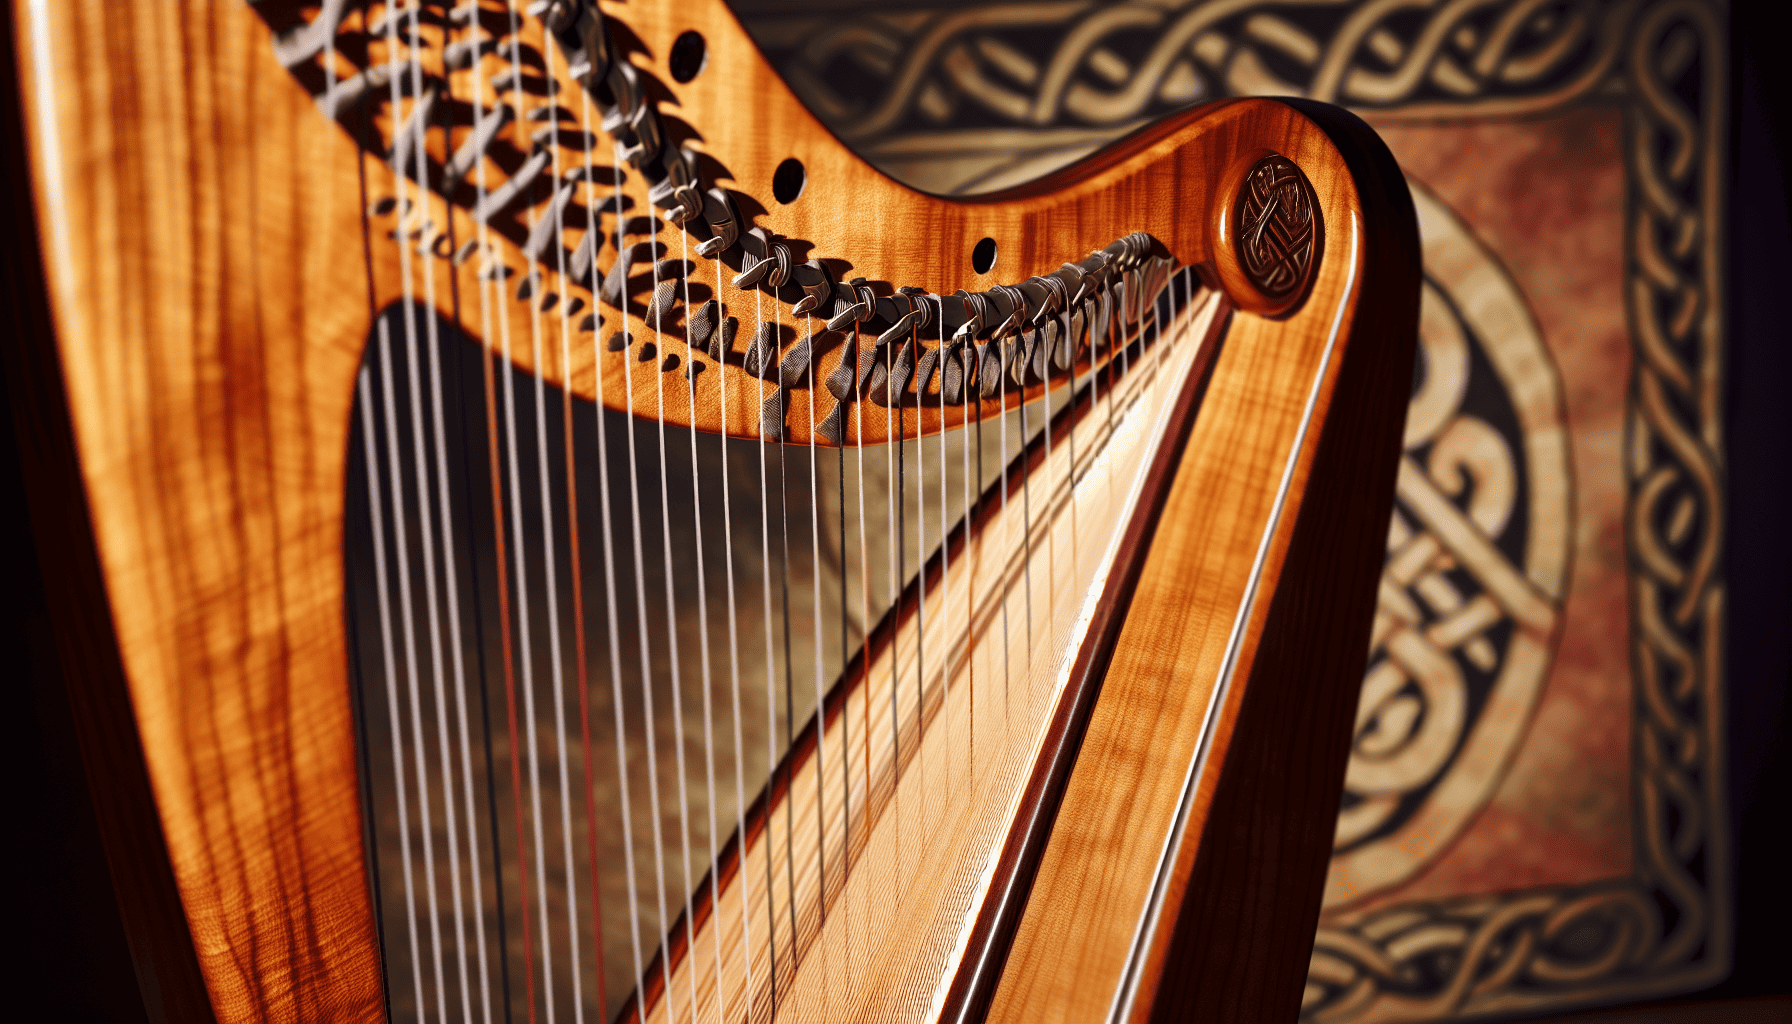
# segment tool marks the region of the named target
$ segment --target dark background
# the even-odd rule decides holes
[[[1792,223],[1788,219],[1785,178],[1792,121],[1777,68],[1786,62],[1784,33],[1768,4],[1742,4],[1731,11],[1733,124],[1730,144],[1729,323],[1726,408],[1728,519],[1726,531],[1728,784],[1735,853],[1734,969],[1731,978],[1690,1001],[1792,992],[1792,835],[1788,835],[1786,785],[1792,776],[1787,704],[1792,682],[1792,335],[1786,314],[1792,290]],[[27,514],[27,483],[21,470],[20,439],[39,445],[43,399],[11,351],[0,401],[0,508],[10,529],[0,530],[0,686],[10,722],[0,746],[11,824],[0,843],[9,864],[0,904],[9,933],[0,961],[8,1016],[24,1003],[54,1000],[50,1018],[71,1023],[149,1021],[118,913],[45,599],[45,583],[69,567],[40,557]],[[0,85],[0,126],[9,188],[0,243],[13,334],[0,345],[42,347],[49,343],[28,307],[44,303],[15,68],[7,67]],[[10,42],[12,7],[1,16]]]

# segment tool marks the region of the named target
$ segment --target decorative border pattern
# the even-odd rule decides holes
[[[1039,176],[1181,106],[1224,96],[1294,94],[1345,104],[1376,123],[1502,119],[1547,114],[1581,102],[1613,103],[1624,110],[1628,180],[1625,295],[1633,350],[1625,457],[1634,710],[1634,873],[1591,885],[1397,905],[1318,933],[1302,1018],[1316,1022],[1426,1020],[1502,1015],[1687,991],[1722,979],[1731,962],[1729,850],[1722,771],[1724,585],[1720,575],[1724,489],[1721,404],[1725,326],[1721,309],[1728,12],[1723,0],[1204,0],[1111,4],[1082,0],[1008,0],[968,7],[925,0],[879,4],[873,13],[853,1],[734,0],[743,20],[801,96],[848,142],[889,173],[950,193],[984,192]]]

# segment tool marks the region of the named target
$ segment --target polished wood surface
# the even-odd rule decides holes
[[[269,54],[265,29],[240,5],[88,4],[15,5],[16,48],[33,143],[36,193],[65,388],[112,620],[173,870],[213,1007],[220,1021],[299,1020],[376,1021],[383,1016],[375,927],[365,874],[342,607],[342,491],[352,383],[367,322],[365,267],[354,256],[362,230],[357,148],[313,108]],[[60,177],[52,177],[49,147],[59,147]]]
[[[1417,270],[1411,203],[1348,120],[1327,135],[1291,136],[1265,142],[1309,170],[1325,213],[1325,249],[1312,296],[1287,321],[1235,317],[1143,569],[1034,889],[991,1015],[998,1020],[1085,1020],[1107,1013],[1130,955],[1143,957],[1133,1019],[1291,1019],[1298,1006],[1300,956],[1312,928],[1347,739],[1356,667],[1375,571],[1374,542],[1388,508],[1400,419],[1387,413],[1400,399],[1416,333]],[[1156,884],[1169,916],[1135,950],[1133,933]],[[1173,948],[1179,905],[1200,939],[1197,950]],[[1216,858],[1227,860],[1217,891],[1202,872]],[[1195,789],[1183,793],[1193,763]]]
[[[1053,451],[1034,451],[1030,506],[1020,502],[1021,477],[1011,472],[1012,502],[988,505],[970,542],[953,546],[949,564],[933,561],[926,572],[930,617],[907,615],[872,637],[864,664],[851,667],[829,701],[820,759],[813,727],[804,733],[764,802],[749,814],[745,858],[724,854],[717,908],[700,903],[691,958],[677,936],[667,1001],[656,973],[650,970],[647,1020],[739,1020],[748,1007],[761,1020],[772,1011],[772,949],[762,924],[769,909],[795,905],[799,933],[777,949],[778,1008],[805,1019],[922,1019],[969,950],[962,913],[942,913],[940,907],[975,909],[992,885],[983,879],[1017,813],[1015,784],[1045,747],[1037,725],[1062,703],[1063,667],[1094,637],[1077,632],[1086,594],[1116,565],[1105,539],[1135,511],[1136,468],[1163,449],[1156,426],[1186,394],[1194,370],[1211,358],[1226,316],[1217,294],[1199,295],[1148,356],[1154,365],[1120,379],[1100,400],[1064,409]],[[818,770],[835,786],[845,764],[862,820],[847,842],[837,788],[826,796],[826,828],[815,821]],[[921,649],[949,653],[922,700],[906,672]],[[793,830],[760,831],[769,811],[776,821],[786,804],[799,809]],[[826,897],[821,858],[800,852],[787,882],[785,849],[826,852]],[[895,751],[880,741],[891,734],[894,714],[904,741]],[[769,859],[776,868],[770,889],[757,886]],[[740,925],[744,898],[750,949],[742,950]],[[722,976],[720,1015],[715,1008],[717,971]],[[869,761],[862,775],[857,766],[862,743]]]
[[[64,382],[111,621],[182,906],[218,1020],[378,1020],[384,1015],[375,922],[367,890],[344,629],[341,510],[354,376],[373,314],[406,293],[395,248],[365,238],[362,210],[393,189],[391,171],[322,115],[270,52],[267,29],[245,5],[17,2],[15,47],[34,149],[34,181]],[[805,162],[809,185],[797,203],[765,210],[755,221],[873,279],[949,293],[1047,272],[1130,231],[1149,231],[1184,265],[1213,263],[1218,188],[1242,158],[1269,147],[1306,169],[1326,214],[1325,254],[1312,295],[1287,319],[1235,315],[1141,575],[990,1013],[1005,1020],[1099,1016],[1113,992],[1198,740],[1234,611],[1254,578],[1261,582],[1186,833],[1167,869],[1174,890],[1205,893],[1201,848],[1227,796],[1234,760],[1282,728],[1257,719],[1250,693],[1285,694],[1299,664],[1259,670],[1261,645],[1322,615],[1283,594],[1310,593],[1368,614],[1355,563],[1329,568],[1299,545],[1304,525],[1354,488],[1392,495],[1372,473],[1342,484],[1315,453],[1361,442],[1368,465],[1393,464],[1403,386],[1409,373],[1416,293],[1362,218],[1391,212],[1366,202],[1359,169],[1322,125],[1288,105],[1256,100],[1215,106],[1165,122],[1061,175],[986,202],[958,203],[919,195],[880,176],[832,139],[783,86],[723,5],[604,5],[640,39],[639,66],[660,74],[676,33],[700,25],[711,49],[708,70],[676,93],[676,107],[743,194],[768,197],[773,169],[788,155]],[[558,357],[560,323],[511,288],[494,301],[513,361],[618,407],[657,410],[657,380],[621,371],[625,357],[584,340]],[[1322,678],[1306,724],[1318,752],[1303,784],[1323,791],[1331,742],[1341,772],[1352,664]],[[767,385],[733,372],[726,416],[699,425],[752,435]],[[1376,549],[1359,524],[1386,514],[1386,496],[1362,498],[1325,542]],[[438,299],[481,294],[476,266],[428,260]],[[1406,309],[1379,332],[1351,330],[1369,294]],[[1275,878],[1317,877],[1324,856],[1306,843]],[[991,275],[973,274],[967,255],[987,235],[1002,254]],[[1175,928],[1148,947],[1146,987],[1164,971]],[[797,401],[786,436],[801,441],[816,412]],[[1300,909],[1267,925],[1282,945],[1299,930]],[[1313,573],[1306,592],[1276,586],[1288,565]],[[1274,498],[1290,450],[1296,467],[1280,519]],[[1314,425],[1296,446],[1312,381],[1320,381]],[[1227,819],[1260,839],[1279,818],[1249,825],[1248,806]],[[523,272],[515,238],[501,235],[496,257]],[[798,967],[797,992],[821,986],[814,958]],[[686,421],[680,387],[668,390],[667,421]],[[1259,577],[1253,567],[1264,530],[1272,541]],[[699,389],[698,410],[720,407],[719,393]],[[936,425],[909,409],[905,433]],[[481,333],[468,298],[460,311],[471,333]],[[1321,502],[1304,500],[1316,480],[1329,481]],[[1331,324],[1345,325],[1328,362]],[[373,218],[372,240],[395,226]]]
[[[40,692],[61,690],[66,697],[83,776],[68,783],[90,793],[110,884],[84,895],[96,901],[116,899],[134,976],[127,983],[106,985],[105,964],[71,963],[68,976],[124,1000],[140,991],[154,994],[142,1001],[145,1020],[210,1021],[209,1000],[190,937],[153,798],[95,544],[80,464],[70,431],[70,416],[42,261],[37,259],[39,222],[30,190],[15,187],[7,195],[3,261],[4,297],[17,331],[0,350],[26,501],[13,522],[30,527],[17,543],[34,550],[43,582],[39,615],[17,622],[19,630],[41,631],[35,641],[54,648],[54,666],[14,663],[21,690],[27,674],[40,674]],[[0,74],[0,113],[7,181],[25,182],[31,179],[30,145],[16,78]],[[6,574],[19,602],[36,602],[41,598],[10,573]],[[70,894],[35,878],[33,885],[45,885],[46,904],[63,904]],[[1,30],[15,40],[14,11],[0,7]],[[75,915],[70,928],[88,928],[93,942],[91,918]],[[65,848],[51,846],[46,858],[66,858]],[[58,947],[57,957],[80,956]]]

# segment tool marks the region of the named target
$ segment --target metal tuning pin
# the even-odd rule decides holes
[[[747,290],[757,287],[773,268],[769,240],[763,228],[753,227],[740,236],[739,242],[742,253],[742,271],[732,278],[732,284],[736,289]]]
[[[993,286],[989,293],[1000,320],[999,326],[995,329],[994,336],[1001,337],[1022,330],[1027,320],[1028,307],[1026,293],[1017,287],[997,284]]]
[[[876,298],[863,277],[835,287],[834,293],[835,299],[834,315],[827,321],[828,330],[840,330],[853,323],[865,323],[875,316]]]
[[[954,340],[968,340],[977,338],[986,334],[994,313],[985,295],[960,290],[955,296],[963,303],[966,314],[965,321],[954,334]]]
[[[880,347],[890,344],[907,336],[913,331],[926,324],[929,318],[928,310],[925,304],[921,304],[901,315],[890,328],[878,336],[875,343]]]
[[[712,237],[701,242],[697,248],[698,253],[706,258],[713,258],[737,244],[741,219],[736,206],[730,194],[720,187],[712,187],[703,194],[703,218],[712,232]]]
[[[792,310],[795,316],[814,315],[834,294],[834,284],[831,275],[823,263],[811,259],[793,270],[794,281],[803,292],[803,297]]]
[[[594,83],[604,80],[612,65],[608,36],[601,11],[593,0],[544,0],[530,6],[531,13],[539,12],[547,31],[555,40],[566,59],[570,76],[589,89]]]
[[[743,262],[743,271],[733,278],[734,287],[745,290],[755,288],[763,284],[775,291],[789,279],[792,259],[787,245],[774,241],[762,228],[754,227],[741,237],[741,247],[748,260]]]
[[[689,223],[702,215],[703,203],[701,192],[697,187],[696,154],[688,148],[668,149],[663,154],[662,164],[665,176],[650,186],[649,201],[663,211],[666,220],[681,225]]]

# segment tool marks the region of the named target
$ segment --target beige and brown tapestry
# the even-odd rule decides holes
[[[1721,768],[1723,582],[1718,573],[1722,502],[1722,253],[1727,8],[1699,0],[1187,0],[984,2],[734,0],[744,21],[802,97],[843,139],[893,176],[931,192],[969,195],[1030,180],[1188,104],[1233,95],[1301,95],[1350,106],[1376,126],[1407,172],[1417,202],[1425,264],[1421,340],[1371,653],[1303,1010],[1309,1022],[1432,1020],[1517,1014],[1695,990],[1729,970],[1730,904]]]

